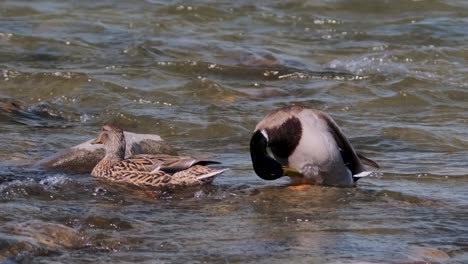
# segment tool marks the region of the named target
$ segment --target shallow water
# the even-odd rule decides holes
[[[252,4],[247,1],[119,1],[5,1],[0,2],[0,186],[0,259],[12,263],[286,263],[415,263],[421,261],[448,263],[468,263],[468,113],[468,51],[468,4],[464,1],[362,1],[274,1]],[[356,148],[378,162],[382,168],[372,177],[361,180],[356,188],[345,189],[314,186],[301,190],[291,190],[286,179],[273,182],[262,181],[251,169],[248,145],[254,125],[270,110],[291,103],[299,103],[326,111],[338,122]],[[74,175],[28,168],[37,160],[96,136],[100,125],[113,120],[132,132],[159,134],[185,154],[213,155],[231,169],[215,180],[213,185],[185,190],[150,191],[98,181],[87,175]]]

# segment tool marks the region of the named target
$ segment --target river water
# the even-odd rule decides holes
[[[461,0],[399,0],[257,1],[88,1],[30,1],[2,0],[0,4],[0,200],[0,261],[11,263],[418,263],[468,263],[468,2]],[[298,103],[325,111],[335,119],[356,148],[381,165],[374,176],[361,180],[356,188],[311,187],[302,189],[291,189],[287,179],[270,182],[261,180],[252,171],[249,153],[249,140],[255,125],[268,111],[292,103]],[[117,122],[131,132],[158,134],[184,154],[213,156],[229,169],[209,186],[180,190],[154,191],[106,183],[84,175],[30,168],[31,164],[56,152],[97,136],[100,126],[107,121]],[[24,110],[12,112],[11,107],[19,105]]]

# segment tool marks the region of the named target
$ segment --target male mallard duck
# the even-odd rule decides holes
[[[358,179],[371,173],[365,171],[363,163],[378,168],[378,164],[371,160],[366,158],[355,151],[346,137],[331,117],[325,113],[318,110],[295,106],[288,106],[271,112],[257,124],[250,143],[250,151],[254,169],[258,176],[266,180],[275,180],[285,175],[290,177],[294,183],[311,183],[338,186],[353,186]]]
[[[196,185],[212,181],[216,175],[222,173],[226,169],[212,169],[204,166],[210,164],[216,164],[219,162],[199,160],[190,157],[165,155],[166,154],[152,155],[140,154],[124,159],[125,151],[125,138],[122,129],[111,125],[104,125],[100,134],[93,144],[103,144],[106,152],[105,156],[92,170],[91,175],[108,179],[114,181],[131,183],[137,185],[143,185],[160,187],[164,186],[185,185]]]

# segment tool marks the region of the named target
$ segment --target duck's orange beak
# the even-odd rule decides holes
[[[91,144],[103,144],[101,137],[102,137],[102,132],[97,139],[91,142]]]

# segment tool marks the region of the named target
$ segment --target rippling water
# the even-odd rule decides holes
[[[15,263],[135,263],[203,263],[416,263],[422,261],[449,263],[468,263],[468,89],[468,4],[463,0],[375,1],[356,0],[251,2],[247,1],[78,1],[21,1],[5,0],[0,2],[0,170],[0,259]],[[382,167],[374,177],[361,180],[357,188],[345,189],[313,186],[302,190],[291,190],[286,179],[269,183],[256,177],[251,167],[248,143],[255,124],[270,110],[291,103],[299,103],[326,111],[339,123],[354,145]],[[113,120],[132,132],[158,134],[176,146],[181,153],[213,155],[231,169],[209,186],[185,190],[149,191],[97,181],[88,175],[76,175],[32,169],[29,165],[42,158],[96,136],[100,125]]]

